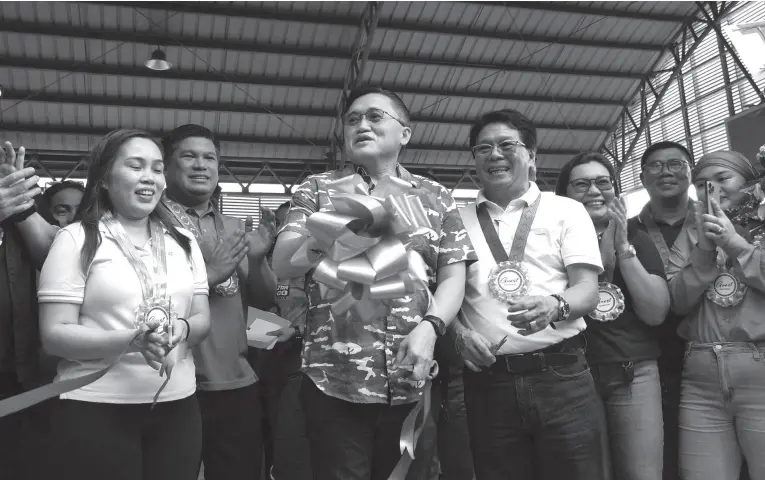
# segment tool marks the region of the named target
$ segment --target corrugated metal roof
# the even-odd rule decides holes
[[[135,126],[159,133],[189,122],[204,124],[222,137],[222,155],[238,159],[237,174],[256,173],[269,158],[296,165],[293,177],[304,162],[322,166],[329,143],[332,124],[365,2],[184,2],[168,3],[42,2],[1,2],[0,7],[0,85],[7,91],[0,101],[0,138],[19,141],[45,155],[86,151],[106,129]],[[675,37],[683,21],[697,9],[692,3],[530,2],[500,4],[480,2],[382,2],[363,79],[365,83],[380,84],[401,94],[415,116],[412,146],[405,152],[405,162],[447,167],[471,166],[466,142],[470,122],[484,112],[501,108],[518,108],[539,124],[539,164],[555,170],[575,152],[598,147],[640,80]],[[150,71],[142,65],[159,45],[174,68],[165,72]]]

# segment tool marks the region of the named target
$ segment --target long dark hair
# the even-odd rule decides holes
[[[113,167],[119,149],[128,141],[134,138],[143,138],[151,140],[162,150],[161,146],[145,131],[133,129],[113,130],[102,138],[90,153],[88,167],[87,182],[82,200],[75,216],[75,221],[80,221],[85,233],[85,239],[80,260],[83,271],[87,272],[101,243],[102,238],[99,229],[99,223],[105,212],[113,212],[113,206],[104,187],[107,178]],[[155,208],[148,218],[159,220],[165,227],[170,235],[183,249],[189,256],[191,252],[191,240],[179,232],[162,208]]]

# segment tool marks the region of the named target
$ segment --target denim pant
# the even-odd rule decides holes
[[[462,369],[457,369],[450,365],[449,370],[450,375],[446,402],[443,402],[444,407],[439,417],[438,428],[438,453],[442,473],[441,480],[473,480],[474,476],[472,455],[470,447],[470,440],[468,431],[467,416],[464,397],[464,385]]]
[[[726,343],[704,344],[690,342],[687,346],[682,378],[680,412],[680,467],[683,480],[738,480],[743,455],[748,463],[750,477],[754,480],[765,480],[765,343]]]
[[[607,472],[612,474],[614,480],[662,480],[663,438],[662,403],[658,366],[655,360],[631,363],[595,365],[592,369],[603,403],[607,433],[606,458]]]
[[[472,452],[477,480],[599,480],[603,479],[602,426],[602,407],[583,352],[581,348],[570,351],[578,355],[578,363],[562,367],[549,367],[542,371],[520,374],[496,370],[478,372],[464,371],[465,393]]]
[[[351,403],[328,395],[319,390],[309,377],[304,376],[300,394],[306,423],[311,460],[311,465],[315,480],[387,480],[400,458],[399,442],[404,421],[415,404],[397,405]]]

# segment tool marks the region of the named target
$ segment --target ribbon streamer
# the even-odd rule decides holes
[[[305,225],[311,236],[297,251],[289,261],[295,266],[314,268],[313,278],[319,285],[322,298],[330,302],[333,315],[340,317],[350,312],[359,320],[368,321],[387,315],[390,311],[390,300],[412,294],[418,290],[425,290],[431,300],[428,288],[427,266],[420,255],[411,249],[410,235],[432,229],[426,210],[420,197],[424,194],[413,195],[413,185],[396,177],[384,177],[370,196],[366,183],[356,174],[327,183],[332,211],[316,212],[308,217]]]
[[[84,387],[98,380],[107,374],[112,368],[118,364],[124,355],[128,353],[131,345],[141,334],[146,333],[138,331],[131,339],[115,361],[106,367],[95,372],[71,379],[53,382],[8,398],[0,401],[0,418],[13,414],[55,397]],[[170,371],[177,362],[185,358],[185,349],[173,348],[163,360],[163,368]],[[158,400],[159,395],[171,377],[169,372],[165,381],[153,399],[152,409]],[[178,345],[186,346],[185,342]]]
[[[423,431],[431,410],[431,390],[432,380],[437,376],[439,371],[437,362],[433,361],[430,374],[425,386],[422,397],[403,422],[402,431],[400,438],[400,451],[402,456],[387,480],[405,480],[411,466],[415,458],[415,454],[416,446]]]

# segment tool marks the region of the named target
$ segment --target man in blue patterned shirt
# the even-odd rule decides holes
[[[304,384],[302,392],[314,473],[317,479],[367,480],[388,478],[400,456],[399,445],[402,423],[422,394],[422,385],[429,374],[435,342],[458,312],[464,294],[466,263],[476,259],[451,194],[437,182],[411,174],[398,163],[401,150],[411,139],[410,113],[398,96],[389,91],[373,88],[351,92],[343,118],[344,148],[350,163],[345,169],[310,176],[296,189],[290,210],[275,247],[273,267],[279,278],[292,278],[305,272],[290,264],[290,259],[307,237],[306,218],[315,212],[332,210],[327,183],[359,172],[372,190],[386,176],[395,176],[411,184],[420,195],[432,228],[410,235],[411,248],[420,254],[427,265],[429,286],[434,298],[429,306],[428,292],[420,291],[392,301],[392,308],[387,316],[366,323],[352,316],[335,318],[315,282],[308,281],[309,305],[303,355]]]

